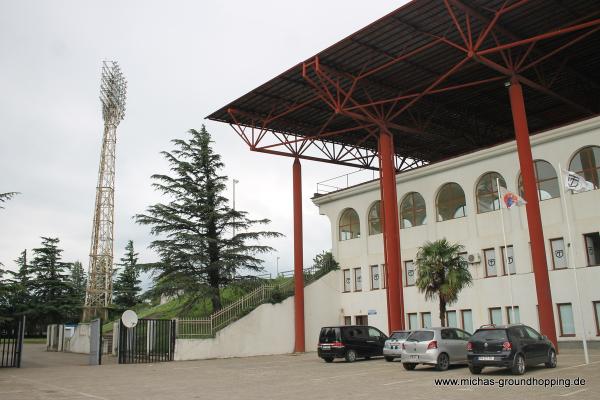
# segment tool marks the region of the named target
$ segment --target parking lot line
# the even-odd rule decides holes
[[[391,382],[383,384],[383,386],[386,386],[400,384],[412,382],[415,380],[413,379],[411,380],[405,380],[393,382]]]
[[[584,388],[585,389],[582,389],[572,392],[560,395],[562,397],[566,397],[574,395],[588,390]]]

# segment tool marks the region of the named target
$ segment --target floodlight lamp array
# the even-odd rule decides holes
[[[113,61],[103,61],[101,84],[101,93],[100,97],[102,104],[103,117],[106,123],[111,123],[116,125],[124,118],[127,86],[127,83],[121,70],[117,62]]]

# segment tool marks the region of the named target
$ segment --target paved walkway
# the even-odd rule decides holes
[[[265,356],[248,358],[128,365],[109,364],[96,367],[86,366],[86,356],[60,353],[45,353],[42,346],[26,345],[23,369],[0,369],[0,400],[73,399],[127,400],[138,399],[212,399],[293,399],[303,400],[312,399],[451,399],[470,400],[484,397],[488,400],[513,398],[526,399],[559,399],[575,400],[600,398],[600,352],[596,350],[592,353],[592,364],[584,366],[582,353],[577,350],[564,350],[559,357],[559,367],[555,369],[533,368],[520,378],[562,379],[564,384],[553,387],[533,386],[515,386],[499,387],[501,380],[515,378],[505,370],[487,368],[480,377],[482,381],[456,385],[435,383],[436,378],[476,378],[464,367],[455,367],[445,372],[439,372],[427,367],[420,367],[413,371],[405,371],[399,362],[390,363],[377,359],[349,364],[342,362],[327,364],[318,359],[315,353],[297,355]],[[576,378],[585,379],[585,385],[573,386]],[[484,380],[496,382],[493,387],[483,385]],[[570,379],[571,387],[565,387],[565,379]]]

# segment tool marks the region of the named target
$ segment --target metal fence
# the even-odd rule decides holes
[[[121,364],[144,363],[150,363],[166,361],[172,361],[174,358],[175,336],[175,320],[140,319],[135,327],[131,328],[125,327],[121,320],[119,328],[118,355],[118,362]]]
[[[24,334],[25,328],[25,318],[24,316],[17,320],[5,321],[0,321],[0,367],[13,367],[20,368]]]

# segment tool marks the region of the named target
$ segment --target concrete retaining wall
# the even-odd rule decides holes
[[[176,339],[175,360],[191,360],[215,358],[241,357],[292,353],[294,349],[294,297],[290,297],[278,304],[263,304],[244,317],[228,326],[217,333],[215,339]],[[319,329],[323,326],[340,324],[341,315],[339,301],[340,297],[336,273],[331,273],[305,287],[305,323],[306,351],[315,351],[317,346]]]

